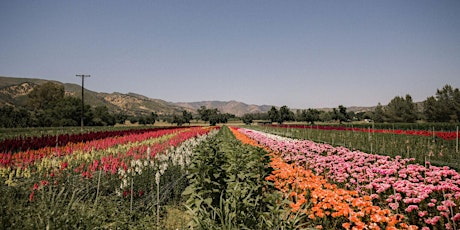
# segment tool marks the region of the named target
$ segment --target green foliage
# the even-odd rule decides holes
[[[305,121],[309,123],[314,124],[315,121],[319,121],[320,119],[320,111],[315,109],[310,109],[306,110],[302,110],[301,115],[300,113],[301,119],[301,121]]]
[[[0,109],[0,127],[7,128],[9,128],[28,127],[31,122],[30,114],[27,110],[23,108],[19,108],[19,109],[9,106],[5,106],[1,108]]]
[[[333,110],[332,117],[333,120],[338,120],[339,122],[340,123],[351,120],[350,119],[350,117],[346,110],[348,109],[342,105],[339,105],[338,108],[334,108]]]
[[[264,201],[264,189],[266,186],[264,178],[271,172],[265,166],[268,162],[268,158],[263,156],[267,154],[262,149],[242,144],[235,139],[228,128],[224,126],[216,137],[198,147],[196,154],[189,169],[190,171],[189,180],[190,184],[185,190],[183,195],[188,197],[187,206],[192,214],[194,226],[201,229],[263,229],[262,217],[268,209],[266,201]]]
[[[398,96],[397,96],[391,100],[389,104],[384,108],[384,120],[388,122],[414,122],[417,120],[418,116],[418,112],[416,106],[412,100],[412,98],[408,93],[405,97],[405,98]]]
[[[141,116],[137,118],[137,122],[138,120],[139,124],[146,125],[150,124],[153,125],[156,121],[158,119],[158,115],[156,113],[152,112],[149,115]]]
[[[276,108],[275,106],[272,106],[270,110],[268,112],[268,117],[271,122],[277,122],[280,118],[279,112]]]
[[[209,122],[211,126],[214,126],[219,123],[227,123],[228,119],[232,117],[234,117],[234,115],[228,114],[221,114],[219,110],[217,108],[209,109],[205,107],[207,106],[202,106],[196,111],[199,113],[200,117],[200,119],[206,122]]]
[[[293,112],[285,105],[278,110],[273,105],[271,108],[268,112],[268,118],[269,118],[271,122],[277,122],[280,124],[281,124],[286,121],[291,121],[295,120],[295,116]]]
[[[65,93],[63,85],[56,84],[51,82],[44,83],[46,84],[36,86],[28,95],[29,99],[29,103],[31,107],[35,110],[45,110],[54,108],[57,103],[64,98]]]
[[[242,118],[243,123],[247,125],[248,125],[252,124],[253,120],[253,115],[251,114],[244,114]]]
[[[115,117],[111,114],[110,113],[107,106],[98,106],[94,108],[93,117],[92,121],[93,125],[99,126],[114,125],[116,124]]]
[[[379,103],[378,103],[372,116],[372,120],[376,122],[384,122],[385,112],[384,114],[383,106]]]
[[[288,106],[285,105],[281,107],[279,111],[279,118],[278,123],[281,124],[286,121],[291,121],[295,120],[294,113],[291,111],[290,110]]]
[[[181,195],[188,183],[186,176],[188,158],[193,155],[192,148],[202,141],[206,141],[207,137],[203,136],[185,141],[188,143],[175,148],[170,148],[167,153],[158,153],[154,159],[146,159],[132,160],[128,166],[127,170],[121,168],[114,174],[99,169],[91,172],[91,176],[83,177],[72,169],[54,170],[52,174],[44,173],[45,175],[32,173],[30,177],[17,178],[15,186],[7,186],[3,177],[0,184],[0,229],[160,229],[185,229],[189,218],[184,209],[176,208],[171,212],[172,207],[180,207],[183,200]],[[122,146],[118,146],[113,150],[106,150],[122,154],[128,150]],[[174,219],[175,223],[165,221]]]
[[[445,122],[449,122],[451,121],[456,122],[460,122],[460,92],[458,88],[453,89],[450,85],[446,85],[440,90],[438,89],[435,96],[428,97],[424,103],[424,110],[423,112],[425,116],[427,121]]]
[[[180,116],[174,115],[173,116],[173,117],[171,121],[171,124],[175,124],[174,123],[178,125],[176,126],[182,126],[185,122],[184,118]]]

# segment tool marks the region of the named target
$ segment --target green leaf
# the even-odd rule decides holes
[[[188,195],[195,193],[196,190],[195,187],[196,186],[190,185],[186,187],[182,194],[183,195],[185,196]]]
[[[212,201],[212,198],[208,198],[203,201],[208,205],[211,205]]]

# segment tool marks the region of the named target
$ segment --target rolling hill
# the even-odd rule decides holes
[[[263,113],[268,111],[272,105],[249,105],[242,102],[232,101],[213,101],[191,102],[184,102],[174,103],[159,99],[155,99],[134,93],[127,93],[127,94],[116,92],[111,93],[97,92],[85,88],[85,103],[94,106],[107,106],[110,111],[119,112],[124,112],[129,115],[144,114],[155,112],[160,115],[165,114],[181,113],[183,109],[193,113],[202,106],[209,108],[216,108],[223,113],[228,113],[240,116],[247,113]],[[76,84],[64,83],[57,81],[33,78],[17,78],[0,76],[0,106],[10,105],[11,106],[25,106],[27,103],[27,94],[31,92],[35,86],[43,84],[50,81],[54,83],[64,85],[65,94],[70,96],[81,97],[81,86]]]

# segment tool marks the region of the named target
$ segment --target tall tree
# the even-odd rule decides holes
[[[193,118],[193,116],[191,112],[188,112],[185,110],[182,111],[182,116],[184,123],[188,123],[190,126],[190,123]]]
[[[251,114],[244,114],[242,118],[243,123],[247,125],[248,125],[252,124],[253,120],[253,115]]]
[[[380,102],[379,102],[376,107],[371,117],[374,122],[378,122],[379,123],[384,122],[385,113],[383,107]]]
[[[445,85],[441,90],[438,89],[435,96],[428,97],[424,103],[424,111],[425,118],[429,121],[445,122],[454,121],[459,121],[460,117],[460,92],[458,88],[454,89],[449,85]]]
[[[302,113],[302,117],[305,119],[303,120],[312,124],[314,124],[315,121],[319,121],[320,119],[320,111],[316,109],[312,109],[310,108],[307,110],[303,110]]]
[[[201,120],[206,122],[209,121],[210,115],[210,110],[205,107],[207,106],[202,106],[196,111],[199,113],[200,117]]]
[[[279,113],[279,118],[278,123],[281,124],[286,121],[293,121],[295,118],[294,113],[291,111],[290,110],[288,106],[284,105],[280,108]]]
[[[56,84],[52,82],[48,82],[44,84],[36,86],[28,95],[29,99],[29,105],[35,110],[44,110],[52,108],[61,100],[64,98],[65,93],[63,85]]]
[[[268,112],[268,117],[271,122],[278,122],[280,118],[280,114],[279,113],[275,106],[272,106],[270,110]]]
[[[94,125],[102,126],[113,125],[116,123],[116,120],[114,116],[109,111],[108,107],[106,106],[98,106],[94,108],[94,116],[92,120]]]
[[[412,98],[408,93],[405,98],[398,96],[397,96],[391,100],[389,104],[385,107],[385,120],[389,122],[414,122],[416,121],[418,116],[417,111],[416,105],[413,103]]]
[[[341,123],[345,121],[348,121],[350,118],[348,113],[347,112],[347,108],[342,105],[339,105],[338,108],[334,108],[333,111],[333,118],[334,120],[338,120],[340,124]]]
[[[0,127],[6,128],[10,128],[27,127],[31,126],[31,121],[30,114],[26,109],[22,108],[15,108],[7,105],[3,107],[0,107]]]

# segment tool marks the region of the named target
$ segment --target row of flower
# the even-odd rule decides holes
[[[368,154],[358,151],[352,151],[343,147],[336,147],[326,144],[320,144],[305,140],[299,140],[287,138],[252,130],[240,129],[238,130],[266,147],[279,154],[282,160],[276,161],[275,166],[280,174],[269,179],[277,181],[277,177],[289,181],[282,185],[288,188],[299,188],[307,185],[303,178],[289,177],[289,173],[312,176],[308,174],[310,170],[314,173],[313,177],[317,176],[325,178],[320,184],[333,183],[338,187],[330,187],[338,194],[342,194],[336,189],[353,190],[357,196],[366,197],[363,201],[370,201],[384,210],[391,209],[393,213],[399,213],[405,215],[410,223],[424,228],[443,229],[457,229],[460,224],[460,175],[456,171],[446,167],[436,167],[431,165],[427,161],[426,165],[412,164],[413,159],[392,158],[385,156]],[[295,196],[293,208],[303,199],[297,191],[289,195]],[[329,204],[321,207],[323,212],[328,212],[332,216],[331,208],[335,207]],[[313,198],[310,190],[308,191],[309,199]],[[318,197],[314,197],[314,201],[319,201]],[[337,201],[343,198],[333,198]],[[313,204],[310,208],[315,207],[320,208]]]
[[[66,153],[67,149],[61,149],[63,154],[49,154],[26,164],[11,164],[7,166],[0,167],[1,177],[0,193],[5,200],[0,201],[6,206],[5,219],[1,221],[3,226],[43,228],[73,228],[77,226],[84,228],[92,228],[104,225],[124,229],[139,225],[139,223],[130,221],[142,217],[143,226],[149,228],[160,225],[160,216],[165,215],[165,211],[159,207],[181,201],[181,193],[187,184],[186,174],[193,155],[195,147],[217,133],[218,129],[207,127],[194,127],[169,130],[158,130],[153,132],[101,140],[66,146],[73,150]],[[21,219],[31,220],[22,223]],[[39,218],[44,216],[52,218]]]
[[[180,143],[190,138],[209,132],[209,128],[193,127],[192,128],[172,129],[163,129],[144,133],[127,135],[108,138],[86,142],[74,143],[70,143],[64,146],[51,148],[50,147],[11,154],[1,154],[0,163],[0,177],[6,179],[5,183],[9,185],[14,185],[17,179],[31,177],[31,174],[38,174],[52,177],[61,170],[66,169],[71,169],[85,177],[92,177],[93,172],[101,169],[112,174],[116,174],[119,168],[125,168],[131,159],[137,159],[154,157],[158,153],[165,151],[168,148],[177,146]]]
[[[362,132],[381,133],[390,134],[407,135],[424,136],[428,137],[433,136],[447,140],[454,140],[458,139],[458,132],[452,131],[439,131],[417,130],[413,130],[391,129],[381,129],[363,128],[357,127],[337,126],[333,126],[311,125],[272,125],[272,127],[287,128],[311,129],[326,130],[349,131]]]
[[[51,147],[67,145],[69,143],[75,143],[91,141],[99,139],[103,139],[111,137],[130,135],[135,134],[139,134],[148,132],[157,131],[163,129],[175,129],[178,127],[166,127],[162,128],[151,128],[137,129],[102,131],[96,131],[85,133],[75,133],[73,134],[65,133],[58,135],[25,136],[17,136],[12,138],[6,139],[0,141],[0,153],[13,153],[21,151],[33,150],[47,147]]]

